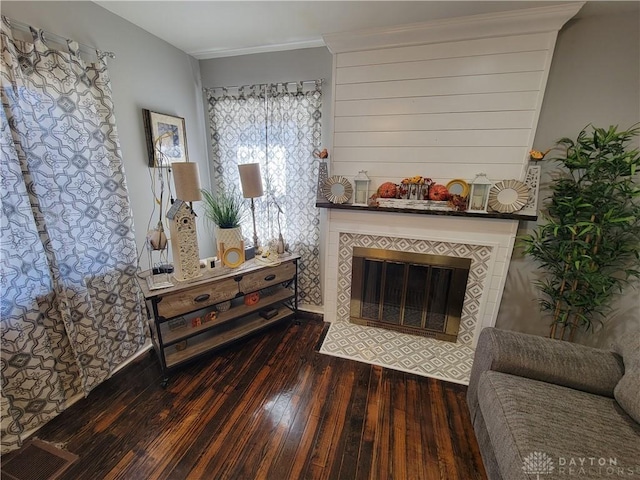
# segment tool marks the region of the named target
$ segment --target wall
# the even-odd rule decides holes
[[[441,185],[457,178],[472,180],[476,173],[483,172],[491,179],[523,178],[524,174],[555,40],[556,31],[474,39],[475,25],[469,20],[462,37],[441,43],[441,35],[433,35],[432,43],[421,45],[411,36],[407,41],[408,46],[350,51],[346,40],[345,52],[336,52],[334,156],[331,165],[336,173],[352,178],[362,169],[366,169],[374,188],[389,180],[399,183],[403,178],[418,175],[428,176]],[[425,24],[424,31],[445,28],[434,22]]]
[[[20,2],[2,1],[2,14],[10,18],[67,38],[116,54],[116,59],[108,60],[118,130],[135,224],[137,247],[142,254],[140,263],[145,270],[148,265],[144,242],[153,207],[150,170],[147,166],[147,153],[141,112],[143,108],[185,118],[189,159],[198,162],[203,185],[209,187],[208,164],[201,98],[200,69],[197,60],[165,42],[91,2]],[[211,235],[200,214],[199,235],[200,257],[212,256],[214,249]],[[152,226],[158,222],[155,214]]]
[[[588,16],[571,20],[559,34],[534,144],[536,149],[545,150],[561,137],[575,138],[580,130],[590,123],[600,127],[616,125],[623,129],[640,121],[640,47],[638,10],[635,14],[595,16]],[[512,259],[496,327],[548,336],[550,318],[540,313],[537,303],[537,292],[532,283],[538,276],[535,264],[516,250]],[[630,287],[614,303],[614,308],[601,329],[594,335],[580,335],[576,341],[597,346],[608,347],[616,340],[634,334],[640,336],[640,292]],[[554,165],[543,162],[542,186],[548,183]],[[530,233],[536,225],[531,222],[521,223],[520,235]],[[548,190],[542,189],[541,199],[548,195]]]

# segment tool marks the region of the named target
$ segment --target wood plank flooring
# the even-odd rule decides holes
[[[305,319],[276,326],[174,373],[166,390],[160,386],[161,373],[157,357],[152,352],[133,363],[37,432],[38,439],[62,443],[81,458],[61,477],[67,480],[90,479],[368,479],[392,480],[437,479],[486,479],[465,401],[466,387],[321,354],[315,351],[326,323]]]

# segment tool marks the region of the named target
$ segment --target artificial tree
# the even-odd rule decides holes
[[[604,129],[589,125],[579,133],[576,140],[563,138],[555,145],[565,153],[555,159],[562,167],[551,184],[552,195],[543,216],[546,222],[538,226],[533,233],[522,238],[525,253],[538,261],[545,274],[535,285],[542,291],[541,309],[552,312],[550,337],[572,341],[578,328],[593,331],[594,321],[600,321],[610,307],[611,300],[631,279],[640,277],[640,191],[638,175],[640,168],[640,150],[629,145],[640,130],[636,125],[625,131],[618,131],[617,125]]]

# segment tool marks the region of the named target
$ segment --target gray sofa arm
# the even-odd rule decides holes
[[[480,376],[485,370],[492,370],[560,385],[579,390],[605,396],[613,397],[613,391],[624,372],[622,360],[617,354],[608,351],[548,338],[492,328],[484,328],[480,334],[473,363],[467,395],[470,411],[474,419],[477,408],[477,389]]]

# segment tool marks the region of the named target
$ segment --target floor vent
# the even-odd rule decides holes
[[[3,480],[55,480],[73,463],[78,459],[78,456],[69,452],[62,450],[52,445],[36,439],[28,441],[21,449],[8,455],[8,459],[2,462],[1,471],[1,476]]]

